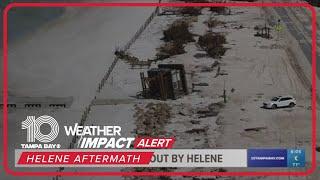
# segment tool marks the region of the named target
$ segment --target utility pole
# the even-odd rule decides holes
[[[276,41],[278,42],[280,38],[280,32],[282,29],[281,25],[281,21],[279,18],[276,26],[277,36],[277,37]]]
[[[224,78],[224,86],[223,93],[224,103],[227,103],[226,92],[226,81]]]

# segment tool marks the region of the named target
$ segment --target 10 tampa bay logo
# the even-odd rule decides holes
[[[25,144],[21,144],[21,148],[26,149],[52,149],[59,148],[62,146],[59,144],[49,144],[56,139],[59,133],[59,126],[57,121],[52,117],[47,115],[44,115],[37,118],[34,116],[27,116],[26,120],[24,120],[21,124],[21,129],[27,131],[26,138],[27,143]],[[41,127],[45,125],[47,125],[48,129],[49,129],[48,133],[45,133],[41,132]]]

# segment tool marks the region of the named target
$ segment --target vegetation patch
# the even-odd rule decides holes
[[[203,8],[199,7],[183,7],[185,8],[180,8],[180,13],[184,15],[196,16],[201,15],[201,9]]]
[[[206,7],[185,7],[183,8],[179,8],[181,9],[180,13],[186,15],[191,15],[195,16],[203,14],[201,12],[201,10]],[[184,2],[189,3],[209,3],[212,1],[206,0],[184,0]]]
[[[225,35],[218,33],[209,32],[204,35],[199,37],[198,44],[201,48],[201,49],[205,50],[210,57],[215,58],[221,58],[225,53],[227,49],[223,46],[226,42],[226,40]]]
[[[217,14],[222,15],[230,14],[230,9],[226,7],[210,7],[210,11]]]
[[[189,24],[187,21],[183,20],[177,20],[170,25],[168,29],[163,32],[164,37],[161,39],[164,40],[166,42],[173,41],[177,42],[182,43],[194,42],[193,35],[189,30]]]
[[[164,37],[161,39],[166,42],[159,49],[158,47],[158,52],[156,55],[156,60],[162,60],[168,58],[172,56],[181,54],[185,53],[184,46],[186,43],[195,41],[193,37],[193,35],[189,30],[190,23],[186,20],[177,20],[171,24],[168,28],[168,29],[163,32]]]

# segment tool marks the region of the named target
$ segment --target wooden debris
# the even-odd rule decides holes
[[[257,127],[253,128],[247,128],[243,130],[247,132],[250,131],[254,131],[259,132],[259,131],[267,129],[267,127]]]
[[[206,129],[202,128],[198,128],[200,129],[195,129],[187,130],[186,133],[190,134],[197,133],[195,134],[205,133],[206,131]]]

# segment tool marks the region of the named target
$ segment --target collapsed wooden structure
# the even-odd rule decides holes
[[[185,72],[183,64],[159,64],[157,68],[153,68],[147,71],[148,78],[147,76],[146,78],[144,72],[141,72],[140,75],[142,88],[142,92],[141,94],[144,98],[148,98],[164,100],[171,99],[177,99],[177,98],[188,94],[187,84]]]

